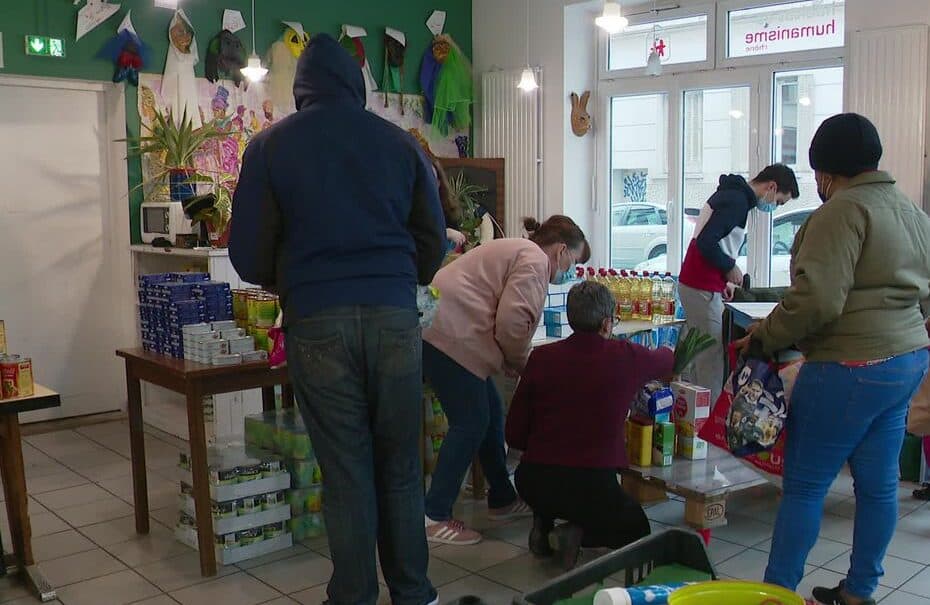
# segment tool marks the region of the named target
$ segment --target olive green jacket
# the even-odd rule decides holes
[[[930,313],[930,218],[895,186],[893,177],[880,171],[862,174],[813,213],[797,234],[791,252],[791,286],[778,306],[758,327],[753,335],[770,354],[797,344],[809,361],[869,361],[911,352],[928,346],[928,337],[923,323]]]

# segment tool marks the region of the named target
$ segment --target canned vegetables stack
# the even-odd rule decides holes
[[[272,343],[268,335],[268,330],[275,326],[280,311],[279,300],[277,296],[260,289],[241,289],[232,291],[233,303],[233,312],[237,326],[243,329],[256,340],[256,349],[271,352]]]
[[[217,561],[226,566],[288,548],[294,543],[288,525],[292,512],[285,495],[291,481],[280,457],[264,452],[252,451],[241,445],[222,446],[208,449],[208,462],[213,529]],[[175,534],[178,540],[196,549],[198,545],[190,459],[186,454],[181,454],[179,466],[181,470],[180,514]]]
[[[260,451],[269,451],[281,457],[289,473],[291,482],[287,497],[290,506],[291,518],[288,525],[296,541],[322,536],[325,530],[322,512],[323,494],[321,469],[316,459],[312,445],[301,416],[294,408],[267,412],[245,418],[245,438],[247,446],[256,448]]]
[[[34,384],[31,359],[20,355],[7,353],[4,321],[0,320],[0,400],[34,396]]]

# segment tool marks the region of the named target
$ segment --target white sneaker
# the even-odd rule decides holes
[[[455,520],[451,520],[439,522],[433,521],[427,517],[426,520],[426,532],[428,542],[442,544],[459,546],[474,545],[480,543],[482,539],[481,534],[467,528],[462,522]]]

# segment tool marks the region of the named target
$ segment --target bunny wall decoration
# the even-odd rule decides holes
[[[574,91],[570,96],[572,109],[571,114],[571,124],[573,133],[580,138],[584,136],[591,130],[591,118],[587,110],[587,105],[590,98],[590,91],[584,91],[580,98]]]

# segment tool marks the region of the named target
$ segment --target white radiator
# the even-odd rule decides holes
[[[488,158],[503,158],[505,162],[505,228],[508,237],[520,237],[522,232],[522,218],[533,217],[543,220],[541,212],[542,145],[541,128],[542,110],[540,89],[527,93],[517,88],[522,70],[514,71],[496,71],[483,74],[482,81],[481,131],[479,141],[478,156]],[[542,71],[536,70],[537,81],[542,87]]]
[[[847,83],[845,104],[846,110],[862,114],[874,122],[880,133],[884,150],[881,167],[888,170],[897,180],[899,186],[917,205],[922,205],[924,181],[927,126],[928,48],[928,28],[924,26],[904,26],[899,27],[851,33],[846,72]]]

